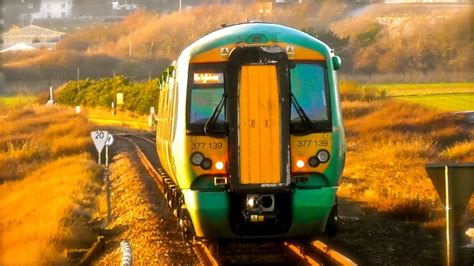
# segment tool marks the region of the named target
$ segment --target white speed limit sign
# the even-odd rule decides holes
[[[98,162],[100,166],[101,163],[101,157],[100,155],[107,141],[109,135],[107,131],[92,131],[91,133],[91,137],[97,150],[99,155],[98,158]]]

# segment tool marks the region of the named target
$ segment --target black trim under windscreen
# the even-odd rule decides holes
[[[290,61],[289,64],[296,64],[300,63],[320,65],[324,71],[324,78],[325,92],[327,107],[327,111],[328,121],[312,121],[312,128],[308,129],[305,125],[303,121],[297,122],[290,122],[290,133],[294,135],[304,135],[312,133],[327,132],[332,132],[332,110],[331,97],[330,93],[328,76],[327,65],[325,61],[314,61],[303,60],[299,61]],[[288,70],[290,91],[291,93],[291,72],[290,74],[291,65]],[[290,106],[290,117],[291,113],[292,106]]]
[[[192,89],[194,85],[194,70],[207,70],[215,72],[220,72],[224,73],[224,94],[226,94],[228,90],[228,86],[227,75],[228,77],[227,64],[225,63],[194,63],[189,65],[188,75],[187,94],[188,96],[186,102],[186,131],[188,135],[206,135],[205,129],[206,122],[200,123],[191,123],[191,111]],[[213,129],[213,136],[222,137],[228,135],[228,114],[227,109],[228,101],[226,101],[223,108],[220,112],[224,112],[225,123],[220,122],[216,122],[216,123]],[[209,89],[213,87],[213,85],[208,85]]]

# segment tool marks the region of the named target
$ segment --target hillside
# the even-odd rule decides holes
[[[331,4],[276,7],[263,16],[254,5],[233,5],[197,7],[185,11],[163,15],[142,11],[135,12],[121,22],[98,24],[79,30],[69,35],[59,43],[55,50],[22,53],[4,54],[2,64],[7,82],[31,80],[62,81],[80,78],[97,78],[121,74],[138,79],[144,79],[157,76],[170,62],[176,58],[181,50],[204,34],[223,25],[254,19],[282,24],[302,29],[328,43],[343,58],[343,68],[341,73],[344,77],[369,82],[377,77],[381,79],[376,82],[413,81],[471,81],[473,68],[472,57],[473,46],[472,39],[472,9],[468,6],[424,6],[372,5],[356,13],[345,5]],[[423,26],[423,31],[416,31]]]

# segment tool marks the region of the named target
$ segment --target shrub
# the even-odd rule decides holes
[[[141,114],[146,114],[152,106],[156,108],[156,99],[158,99],[158,81],[157,79],[142,83],[134,82],[120,75],[113,78],[104,78],[96,80],[88,79],[77,81],[71,81],[67,83],[57,91],[57,100],[61,103],[69,105],[82,105],[95,107],[97,106],[106,108],[110,107],[112,102],[116,102],[116,94],[120,92],[124,94],[124,104],[126,109]]]
[[[385,98],[386,94],[386,91],[374,87],[366,86],[362,86],[352,81],[343,81],[345,80],[339,82],[339,88],[341,95],[341,101],[371,101],[376,99]]]

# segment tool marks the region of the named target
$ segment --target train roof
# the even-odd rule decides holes
[[[258,22],[248,22],[229,26],[228,26],[209,33],[205,35],[193,43],[184,50],[183,54],[189,53],[190,57],[191,57],[208,50],[234,43],[245,43],[251,36],[260,35],[265,37],[270,42],[278,42],[292,44],[315,50],[327,57],[331,54],[331,49],[325,44],[311,35],[289,27],[277,24]]]

